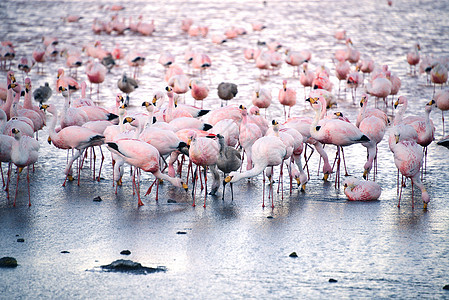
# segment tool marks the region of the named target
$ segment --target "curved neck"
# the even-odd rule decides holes
[[[32,109],[31,92],[31,90],[25,89],[25,94],[24,99],[23,108],[30,109]]]
[[[407,108],[407,102],[405,102],[402,106],[398,111],[398,112],[395,117],[394,124],[395,125],[397,125],[402,122],[403,116]]]
[[[234,175],[231,181],[231,182],[235,182],[245,178],[248,178],[256,176],[263,172],[264,170],[267,166],[255,164],[253,168],[250,170],[246,171],[242,173],[238,173]]]

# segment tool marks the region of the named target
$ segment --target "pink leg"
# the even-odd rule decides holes
[[[30,193],[30,183],[29,170],[29,166],[27,166],[27,174],[28,190],[29,202],[29,206],[31,206]]]
[[[15,208],[16,203],[16,199],[18,194],[19,184],[20,171],[19,169],[21,168],[17,167],[17,175],[16,190],[15,197],[13,205]]]

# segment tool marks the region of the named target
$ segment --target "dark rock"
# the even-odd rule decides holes
[[[102,200],[100,196],[96,196],[98,197],[93,198],[93,201],[96,202],[101,202]]]
[[[131,251],[129,250],[123,250],[119,253],[122,255],[130,255],[131,253]]]
[[[14,235],[17,237],[20,235],[18,234]]]
[[[445,290],[449,290],[449,283],[448,285],[446,285],[442,288]]]
[[[13,268],[17,267],[18,264],[16,259],[12,257],[4,257],[0,258],[0,268]]]
[[[271,216],[267,216],[268,219],[273,219],[275,217]]]
[[[298,257],[297,253],[295,252],[291,252],[293,253],[290,253],[289,257],[293,257],[294,258]]]
[[[114,272],[120,272],[136,274],[145,274],[159,272],[165,272],[166,268],[165,267],[161,267],[159,266],[155,268],[151,267],[145,267],[140,264],[141,263],[134,262],[130,260],[125,260],[121,259],[115,261],[108,265],[104,265],[100,267],[105,271]]]
[[[69,251],[65,250],[61,251],[60,253],[66,254],[67,253],[71,253]]]
[[[330,283],[334,283],[338,282],[338,280],[331,278],[329,280]]]
[[[22,238],[18,238],[17,241],[18,242],[24,242],[26,241]]]
[[[179,231],[175,234],[187,234],[187,232],[183,231]]]
[[[177,201],[172,199],[168,199],[167,202],[168,203],[177,203]]]

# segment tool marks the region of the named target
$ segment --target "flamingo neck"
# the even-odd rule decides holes
[[[250,178],[258,175],[263,172],[263,171],[267,166],[265,165],[257,164],[256,163],[252,169],[242,173],[238,173],[234,175],[231,181],[231,182],[235,182],[245,178]]]

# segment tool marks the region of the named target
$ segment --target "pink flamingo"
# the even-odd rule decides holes
[[[10,163],[11,161],[11,152],[12,146],[14,139],[12,136],[3,134],[6,124],[6,114],[1,108],[0,110],[0,171],[2,175],[2,179],[3,187],[5,187],[5,182],[3,174],[3,171],[1,167],[1,163],[4,162]],[[10,169],[8,165],[7,180],[5,191],[7,191],[7,199],[9,199],[9,187]]]
[[[242,117],[241,111],[238,105],[229,105],[227,106],[222,107],[213,110],[207,114],[208,117],[207,122],[213,126],[220,121],[224,119],[230,119],[237,123],[238,124],[240,124]]]
[[[76,153],[70,159],[67,164],[64,172],[66,175],[63,185],[64,187],[67,179],[73,180],[71,173],[72,165],[75,160],[82,156],[85,149],[92,146],[99,146],[103,144],[105,137],[89,129],[78,126],[71,126],[63,128],[56,134],[55,127],[58,119],[57,108],[53,105],[42,105],[42,109],[44,109],[54,116],[53,117],[48,127],[50,139],[49,139],[53,144],[56,147],[60,149],[77,149]],[[81,163],[78,172],[78,186],[80,182],[80,173],[82,165]]]
[[[92,84],[97,84],[97,100],[99,97],[99,90],[100,84],[104,82],[107,71],[107,69],[103,64],[96,62],[89,62],[86,66],[86,74],[90,83],[91,83],[91,89],[90,87],[91,94],[92,96]]]
[[[267,109],[271,104],[272,99],[271,90],[266,88],[262,88],[258,82],[252,94],[252,104],[257,107],[260,108],[264,108],[265,110],[265,117],[266,115],[266,111]]]
[[[283,80],[283,88],[279,90],[279,93],[278,98],[281,105],[283,105],[284,109],[284,115],[286,121],[287,117],[287,116],[290,117],[290,113],[291,107],[295,105],[296,103],[296,91],[290,88],[287,88],[287,80]],[[288,116],[287,114],[285,108],[286,106],[290,106],[289,107]]]
[[[340,85],[342,80],[345,81],[346,81],[347,78],[350,71],[350,65],[345,61],[341,61],[337,63],[336,68],[336,77],[337,77],[339,81],[339,85],[338,96],[340,95]]]
[[[207,54],[201,53],[195,53],[193,56],[192,62],[191,64],[192,68],[199,70],[200,72],[201,77],[203,76],[203,72],[204,72],[212,66],[212,63],[210,58]]]
[[[428,202],[430,201],[430,197],[424,186],[421,181],[420,176],[420,170],[422,166],[423,156],[423,152],[420,146],[413,141],[399,141],[399,136],[395,135],[396,142],[393,146],[392,150],[394,155],[394,159],[396,166],[403,176],[411,179],[412,185],[412,208],[414,207],[413,196],[413,185],[417,185],[421,190],[424,209],[427,209]],[[398,207],[400,207],[400,202],[402,191],[402,184],[401,186],[401,191],[399,195]]]
[[[189,87],[191,91],[191,94],[195,101],[195,105],[196,105],[196,101],[201,101],[201,108],[203,108],[203,100],[208,97],[209,91],[209,87],[203,82],[195,79],[191,79],[189,83]]]
[[[56,84],[56,89],[58,92],[62,92],[64,87],[67,91],[69,96],[73,91],[79,90],[80,86],[76,80],[70,77],[64,75],[64,70],[60,68],[58,71],[57,79]]]
[[[275,166],[282,164],[287,151],[285,145],[282,141],[278,136],[272,135],[274,136],[266,136],[262,137],[255,141],[252,150],[252,155],[254,164],[253,168],[242,173],[236,172],[232,172],[224,179],[228,183],[234,183],[242,179],[246,178],[250,178],[258,175],[262,173],[267,167],[271,167],[271,170]],[[271,194],[272,204],[272,208],[274,208],[273,189],[272,190],[273,181],[271,176],[270,179]],[[265,207],[264,196],[262,206]]]
[[[324,99],[308,98],[307,100],[314,104],[312,106],[316,113],[315,118],[310,127],[311,136],[318,141],[324,144],[332,144],[337,146],[337,172],[335,185],[339,185],[340,173],[340,153],[341,147],[351,145],[355,143],[359,143],[370,142],[369,138],[360,131],[355,125],[338,119],[324,119],[319,123],[320,116],[322,112]]]
[[[14,139],[11,148],[11,162],[15,164],[17,168],[17,176],[16,191],[13,206],[15,206],[19,187],[19,180],[20,174],[24,167],[27,167],[27,180],[28,184],[29,206],[31,206],[30,195],[30,191],[29,166],[37,162],[39,154],[38,152],[40,147],[38,141],[30,137],[26,136],[22,136],[21,131],[13,127],[12,132]]]
[[[123,139],[113,142],[107,142],[108,148],[111,152],[119,156],[127,163],[135,167],[133,179],[133,190],[137,190],[138,200],[138,206],[144,205],[140,197],[140,173],[139,169],[153,174],[158,179],[167,181],[177,187],[182,187],[187,191],[187,185],[178,178],[171,177],[161,172],[159,163],[160,157],[158,150],[153,146],[140,140],[130,139]],[[137,185],[134,178],[137,173]]]
[[[256,140],[263,136],[259,126],[249,121],[248,114],[246,108],[242,105],[239,106],[242,116],[242,120],[240,124],[239,133],[239,142],[240,146],[244,149],[244,151],[247,155],[247,170],[249,170],[253,167],[252,158],[252,149],[251,151],[253,145]]]
[[[18,93],[20,93],[20,89],[19,91],[18,86],[16,83],[16,80],[13,71],[8,71],[7,75],[7,79],[6,86],[7,84],[6,101],[0,107],[6,114],[7,115],[7,119],[10,119],[10,109],[12,105],[14,97],[13,96],[13,90]]]
[[[259,55],[260,55],[261,51],[261,50],[257,48],[258,49],[250,48],[246,48],[244,51],[244,56],[246,60],[256,60]]]
[[[386,113],[379,109],[375,108],[368,108],[368,96],[367,94],[363,94],[360,103],[361,109],[358,114],[356,122],[356,126],[359,127],[360,124],[363,119],[370,116],[374,116],[384,121],[385,125],[388,125],[390,122]]]
[[[182,31],[187,33],[189,30],[189,29],[194,22],[191,18],[186,18],[182,20],[181,21],[181,29]]]
[[[374,181],[377,170],[377,146],[382,140],[384,136],[386,129],[387,125],[384,120],[373,115],[369,116],[364,116],[359,126],[360,131],[368,137],[370,141],[361,144],[367,148],[368,156],[367,162],[365,163],[363,176],[366,180],[373,166],[373,162],[376,161],[375,166]]]
[[[392,85],[391,81],[384,77],[378,77],[373,80],[372,81],[367,83],[366,88],[367,93],[378,98],[383,98],[386,107],[387,105],[386,99],[390,94],[392,89]]]
[[[359,180],[355,178],[347,178],[344,182],[344,192],[350,201],[369,201],[378,200],[381,194],[381,188],[376,182]]]
[[[38,106],[32,104],[32,103],[31,99],[32,95],[31,91],[32,87],[31,79],[27,78],[25,80],[25,94],[24,98],[23,107],[25,109],[29,109],[34,111],[38,113],[40,116],[43,122],[43,125],[45,125],[45,122],[46,118],[45,117],[45,113],[43,113]]]
[[[335,35],[334,35],[337,40],[346,40],[346,30],[342,30],[335,32]]]
[[[359,61],[360,57],[360,52],[352,47],[353,44],[351,39],[347,37],[346,42],[346,47],[347,45],[346,54],[346,60],[350,62],[351,63],[356,63]]]
[[[299,77],[300,73],[300,65],[307,61],[301,54],[300,52],[290,51],[292,50],[287,49],[285,52],[286,55],[285,62],[290,65],[294,68],[293,73],[293,77],[295,74],[295,70],[298,74]]]
[[[165,68],[167,68],[174,63],[175,59],[174,55],[167,51],[163,51],[160,55],[158,61],[158,63],[162,65]]]
[[[180,75],[175,75],[170,78],[167,83],[168,86],[172,87],[174,93],[179,94],[185,94],[188,90],[189,92],[189,86],[190,78],[183,74]]]
[[[308,70],[308,65],[307,63],[303,63],[302,66],[302,71],[299,79],[302,86],[303,84],[304,90],[304,95],[306,95],[306,87],[312,87],[313,85],[313,81],[315,77],[314,72],[310,70]]]
[[[434,98],[435,101],[438,108],[441,110],[442,114],[443,134],[444,135],[445,134],[444,117],[444,111],[449,110],[449,90],[441,90],[437,92],[436,92],[433,98]]]
[[[441,86],[448,81],[448,71],[446,67],[442,64],[440,63],[436,63],[434,64],[433,64],[430,72],[431,82],[435,83],[434,84],[434,94],[435,92],[435,85],[437,84],[441,84]]]
[[[406,57],[407,61],[410,66],[410,72],[412,75],[412,67],[413,69],[413,75],[416,75],[416,65],[418,65],[420,61],[420,54],[419,56],[420,47],[419,43],[416,43],[413,48],[413,50],[407,53]]]
[[[204,167],[205,190],[204,202],[203,207],[206,207],[207,189],[207,169],[209,166],[214,169],[214,173],[219,154],[219,143],[214,139],[211,139],[217,136],[212,133],[205,137],[198,137],[195,131],[186,144],[190,145],[189,150],[189,159],[197,166],[195,172],[193,176],[193,187],[192,192],[193,204],[191,205],[195,206],[195,201],[196,179],[198,174],[198,170],[200,167]]]

